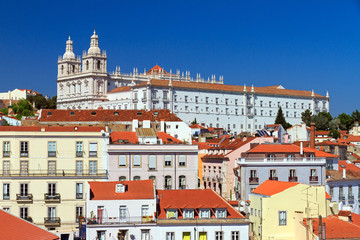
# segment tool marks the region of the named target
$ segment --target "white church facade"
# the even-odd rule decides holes
[[[133,73],[127,74],[121,73],[119,66],[114,73],[107,72],[107,57],[106,52],[99,50],[98,37],[94,31],[88,51],[83,53],[82,59],[74,56],[73,43],[70,39],[66,42],[66,51],[62,57],[60,56],[58,62],[57,95],[57,109],[95,109],[99,108],[110,109],[169,109],[176,114],[184,121],[190,123],[196,118],[197,122],[210,127],[220,127],[233,133],[239,133],[245,131],[253,132],[258,129],[262,129],[264,125],[274,123],[278,108],[281,107],[287,121],[292,124],[297,124],[301,122],[301,113],[308,109],[314,114],[329,111],[329,95],[324,96],[317,94],[313,91],[291,90],[286,89],[280,85],[276,86],[262,87],[227,85],[223,83],[223,76],[217,81],[214,75],[208,80],[203,79],[198,73],[195,79],[190,76],[190,72],[182,73],[178,70],[174,73],[166,71],[157,65],[145,73],[140,73],[135,68]]]

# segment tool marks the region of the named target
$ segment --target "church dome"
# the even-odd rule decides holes
[[[88,50],[88,54],[93,55],[101,54],[101,51],[99,47],[98,40],[98,35],[96,35],[95,29],[94,32],[92,36],[91,35],[91,39],[90,48]]]
[[[75,55],[73,51],[73,42],[70,37],[69,35],[69,39],[66,42],[66,50],[63,56],[63,59],[70,60],[75,60]]]

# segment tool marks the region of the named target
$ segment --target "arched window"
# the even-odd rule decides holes
[[[101,64],[100,60],[98,60],[97,63],[97,69],[100,70]]]
[[[163,188],[168,189],[172,189],[172,181],[171,176],[165,176],[165,187]]]
[[[64,72],[64,67],[65,66],[61,65],[61,74],[65,73]]]
[[[133,180],[136,181],[140,180],[140,176],[134,176]]]
[[[120,176],[119,179],[119,181],[126,181],[126,177],[124,176]]]
[[[86,61],[86,70],[90,69],[89,68],[89,63],[90,62]]]
[[[186,177],[184,175],[180,175],[182,176],[179,176],[179,189],[186,189]]]
[[[75,73],[75,65],[72,65],[72,73]]]

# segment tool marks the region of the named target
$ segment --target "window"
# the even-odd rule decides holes
[[[310,177],[316,177],[317,176],[317,172],[316,169],[310,169]]]
[[[187,104],[188,101],[188,96],[184,96],[184,99]]]
[[[334,187],[331,186],[330,189],[330,196],[333,197],[334,197]]]
[[[50,142],[48,142],[48,157],[56,157],[56,142],[52,141]]]
[[[142,205],[141,208],[141,216],[149,216],[150,215],[149,212],[149,205]]]
[[[200,209],[199,212],[199,217],[202,218],[210,218],[210,209]]]
[[[76,199],[83,199],[83,183],[76,183]]]
[[[77,175],[81,176],[83,173],[83,161],[76,161],[76,175]]]
[[[220,99],[216,98],[215,101],[216,104],[218,104],[218,100]]]
[[[286,211],[279,211],[279,224],[280,226],[284,226],[287,224],[286,220],[287,222],[286,217]]]
[[[56,175],[56,161],[48,161],[48,175]]]
[[[89,144],[89,156],[92,157],[97,157],[97,144],[96,142],[92,142],[90,143]]]
[[[179,176],[179,189],[186,189],[186,177],[184,175],[180,175],[182,176]]]
[[[150,230],[141,230],[141,240],[150,240]]]
[[[257,176],[257,170],[250,170],[250,177],[252,178],[256,178]]]
[[[333,160],[331,159],[326,159],[326,170],[333,170]]]
[[[10,143],[9,141],[5,141],[4,143],[3,141],[3,157],[9,157],[10,155]]]
[[[133,180],[136,181],[140,180],[140,176],[134,176]]]
[[[3,207],[3,211],[8,212],[6,213],[10,213],[10,208],[8,207]]]
[[[97,161],[89,161],[89,174],[92,175],[96,175],[97,173]]]
[[[48,219],[51,221],[55,221],[56,219],[56,207],[48,207]]]
[[[205,103],[208,104],[209,100],[209,97],[206,97],[205,99]]]
[[[55,196],[56,194],[56,183],[48,183],[48,196]]]
[[[227,217],[227,213],[226,215],[227,212],[226,209],[216,209],[216,218],[226,218]]]
[[[184,208],[183,213],[184,218],[194,218],[194,210],[190,209],[185,209]]]
[[[126,177],[124,176],[120,176],[119,179],[119,181],[126,181]]]
[[[269,116],[272,116],[272,110],[269,111]]]
[[[165,155],[165,166],[172,166],[172,159],[171,155]]]
[[[29,218],[28,217],[28,208],[26,207],[20,207],[20,218],[25,219]]]
[[[76,207],[76,222],[78,223],[81,218],[81,217],[85,216],[83,214],[83,207],[79,206],[81,207]]]
[[[273,154],[268,154],[268,156],[267,160],[270,161],[274,161],[275,159],[275,155]]]
[[[232,231],[231,234],[231,240],[240,240],[240,236],[239,231]]]
[[[156,156],[154,155],[150,155],[149,158],[149,170],[156,170]]]
[[[287,156],[287,160],[290,161],[294,161],[294,154],[288,154]]]
[[[177,210],[175,209],[168,209],[167,212],[167,218],[170,219],[176,219],[177,217]]]
[[[126,205],[121,205],[119,208],[119,218],[121,219],[125,219],[127,214],[127,209]]]
[[[122,167],[126,167],[127,163],[126,155],[120,155],[119,158],[119,166]]]
[[[133,160],[133,165],[134,167],[138,167],[141,166],[141,156],[139,155],[134,155]]]
[[[166,232],[166,240],[175,240],[175,233],[173,232]]]
[[[20,196],[28,196],[28,183],[21,183],[20,186]]]
[[[172,189],[172,181],[171,176],[165,176],[165,189]]]
[[[289,172],[289,177],[292,178],[296,177],[296,169],[290,169]]]
[[[179,166],[186,166],[186,156],[184,155],[180,155],[179,158]]]
[[[28,162],[27,160],[24,160],[20,161],[20,174],[23,175],[27,175],[28,173]]]
[[[20,143],[20,157],[28,157],[29,153],[28,152],[28,142],[22,141]]]
[[[83,155],[83,142],[77,141],[76,144],[76,157],[82,157]]]
[[[3,175],[9,175],[10,173],[10,161],[8,160],[4,160],[3,163]]]
[[[153,185],[156,186],[156,177],[154,176],[149,176],[149,179],[153,180]]]
[[[10,184],[8,183],[4,183],[3,186],[3,200],[9,200],[10,198]]]
[[[215,240],[223,240],[223,232],[221,231],[216,231],[215,234]]]
[[[277,178],[276,177],[276,169],[270,169],[269,176],[271,179]]]

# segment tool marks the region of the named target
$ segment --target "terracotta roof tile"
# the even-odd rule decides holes
[[[58,240],[59,237],[35,225],[8,213],[0,209],[0,223],[1,221],[0,233],[1,239],[12,240],[20,240],[18,239],[25,240]]]
[[[207,128],[199,124],[193,124],[189,126],[190,128],[195,129],[199,128],[200,129],[207,129]]]
[[[98,182],[89,182],[91,194],[90,200],[115,200],[138,199],[154,199],[154,188],[152,180],[139,180],[137,181],[120,181]],[[123,193],[119,193],[115,192],[116,184],[120,183],[126,186],[126,191]]]
[[[93,127],[87,126],[0,126],[0,131],[9,131],[13,132],[22,131],[26,131],[43,132],[41,131],[48,132],[100,132],[106,128],[102,127],[97,127],[91,126]]]
[[[355,165],[356,164],[351,163],[347,163],[347,161],[345,160],[339,160],[338,163],[339,167],[339,171],[342,171],[343,169],[350,170],[356,172],[360,172],[360,168]]]
[[[121,144],[119,143],[126,144],[138,144],[139,142],[137,137],[136,132],[112,132],[110,136],[111,138],[111,142],[114,143]]]
[[[296,153],[300,152],[300,147],[296,145],[292,144],[260,144],[258,145],[246,152],[247,153]],[[311,153],[315,153],[315,149],[305,148],[303,148],[303,152]]]
[[[315,151],[315,157],[331,158],[339,158],[340,156],[329,153],[315,149],[310,148],[306,147],[303,148],[310,151]]]
[[[354,222],[350,222],[339,219],[338,216],[329,216],[325,218],[322,218],[322,222],[325,223],[325,231],[326,239],[359,239],[360,237],[360,226]],[[320,219],[317,218],[313,219],[313,228],[314,234],[319,235],[319,220]],[[358,215],[353,213],[352,213],[352,215]]]
[[[157,134],[158,138],[162,140],[164,144],[182,144],[183,142],[176,138],[164,132],[157,132]]]
[[[242,215],[235,209],[223,198],[211,189],[189,189],[185,190],[158,190],[157,193],[159,200],[159,209],[160,207],[159,219],[166,219],[166,209],[181,209],[188,208],[192,209],[213,208],[226,208],[228,213],[226,218],[244,218],[244,216]]]
[[[122,86],[124,87],[119,87],[112,90],[106,93],[113,93],[126,91],[130,91],[131,89],[131,87],[129,86]]]
[[[106,121],[110,122],[123,121],[132,121],[133,119],[137,119],[140,121],[146,120],[155,121],[159,121],[163,119],[166,121],[183,121],[174,114],[169,111],[171,110],[162,109],[145,111],[147,110],[72,110],[46,109],[42,109],[41,113],[40,122],[97,122]]]
[[[279,181],[267,180],[264,182],[253,191],[252,193],[259,194],[263,195],[270,196],[274,195],[299,184],[300,183],[294,182],[287,182]]]
[[[326,199],[332,199],[332,198],[326,191],[325,194]]]

